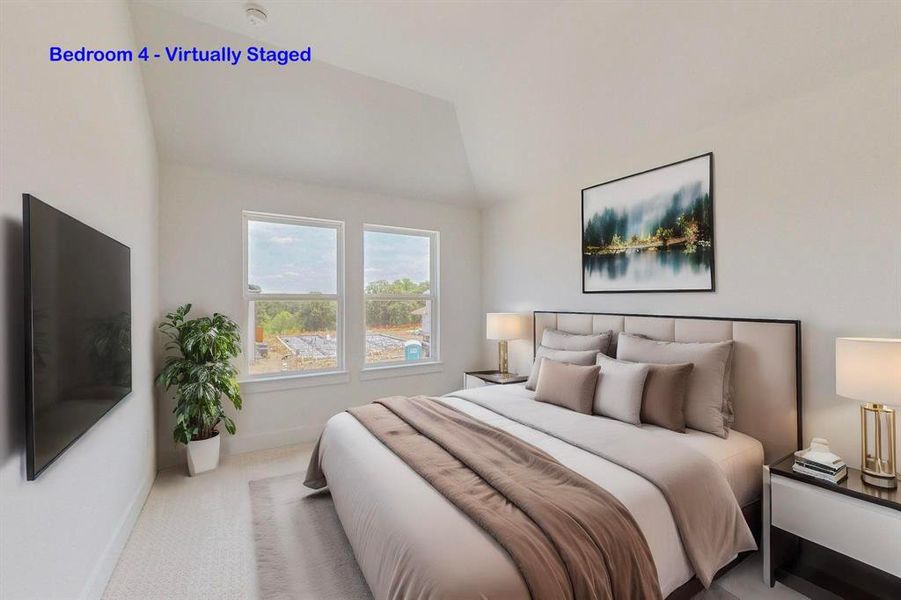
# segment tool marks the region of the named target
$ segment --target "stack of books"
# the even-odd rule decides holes
[[[795,472],[799,473],[834,483],[842,481],[847,475],[847,469],[846,465],[840,458],[831,453],[813,452],[806,450],[795,452],[795,461],[792,468]]]

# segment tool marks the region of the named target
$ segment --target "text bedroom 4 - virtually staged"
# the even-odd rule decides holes
[[[6,344],[0,344],[0,598],[12,600],[684,600],[901,599],[901,499],[898,456],[901,362],[901,7],[897,0],[724,1],[330,2],[155,0],[3,0],[0,4],[0,198]]]

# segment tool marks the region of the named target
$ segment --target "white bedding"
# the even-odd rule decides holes
[[[528,591],[510,557],[493,539],[417,475],[347,412],[330,419],[320,445],[322,464],[339,515],[362,570],[376,598],[422,597],[528,598]],[[665,596],[690,579],[693,575],[668,504],[661,492],[643,477],[586,451],[459,398],[451,396],[442,398],[446,403],[541,448],[563,464],[596,483],[618,498],[630,511],[645,536],[657,567],[661,591]],[[733,431],[726,440],[701,432],[679,434],[655,427],[648,427],[657,435],[672,437],[674,443],[685,443],[712,458],[722,468],[741,505],[754,500],[758,492],[763,451],[758,441]],[[522,386],[493,386],[489,393],[534,396]]]
[[[764,459],[764,450],[762,444],[754,438],[740,432],[732,430],[725,439],[711,434],[687,428],[686,433],[679,433],[653,425],[640,425],[641,429],[677,443],[685,444],[707,456],[719,466],[733,491],[740,506],[744,507],[758,500],[761,496],[762,482],[761,470]],[[501,386],[490,386],[491,393],[508,394],[534,399],[536,392],[525,389],[524,384],[513,384]]]
[[[759,441],[743,433],[732,430],[725,439],[711,434],[689,429],[684,434],[675,432],[651,425],[641,425],[642,429],[654,431],[660,435],[673,439],[675,443],[687,444],[712,460],[720,467],[734,493],[740,506],[744,507],[760,499],[762,486],[761,470],[764,458],[763,446]]]

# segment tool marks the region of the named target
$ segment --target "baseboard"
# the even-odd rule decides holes
[[[152,473],[142,484],[132,499],[117,525],[116,530],[104,549],[100,559],[91,574],[79,597],[82,600],[98,600],[102,597],[113,571],[142,510],[156,476],[156,469],[154,468]]]
[[[314,425],[246,435],[224,436],[222,441],[221,452],[222,456],[241,454],[253,451],[305,443],[316,442],[323,429],[323,424]],[[158,459],[158,467],[162,469],[185,464],[185,455],[184,446],[180,446],[159,452]]]
[[[252,451],[311,442],[315,441],[321,433],[323,425],[301,427],[247,435],[240,435],[227,437],[223,440],[222,455],[241,454]]]

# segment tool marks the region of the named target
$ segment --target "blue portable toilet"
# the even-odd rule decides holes
[[[422,343],[417,340],[409,340],[404,343],[404,351],[405,361],[414,361],[422,359]]]

